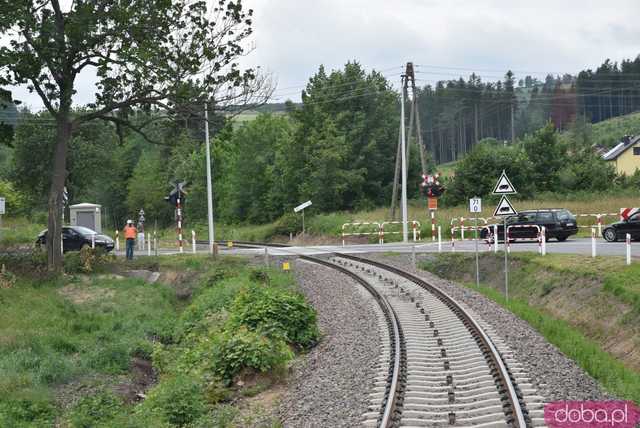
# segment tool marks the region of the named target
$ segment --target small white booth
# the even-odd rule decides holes
[[[93,230],[98,233],[102,233],[101,222],[101,205],[88,203],[83,203],[79,204],[69,206],[70,212],[70,225],[83,226]]]

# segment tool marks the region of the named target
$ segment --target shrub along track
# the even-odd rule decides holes
[[[476,426],[491,427],[512,426],[519,427],[544,425],[542,411],[543,403],[520,366],[512,357],[502,341],[492,339],[468,311],[440,289],[405,271],[383,263],[345,254],[332,254],[330,260],[290,253],[301,259],[326,266],[348,275],[364,287],[374,296],[385,316],[389,338],[383,341],[383,360],[370,397],[369,411],[363,415],[363,425],[368,426]],[[284,249],[287,245],[269,245],[245,242],[233,242],[240,247],[272,246]]]

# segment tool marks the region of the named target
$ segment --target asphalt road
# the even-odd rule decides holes
[[[438,244],[430,241],[423,241],[409,244],[398,243],[372,244],[362,244],[342,246],[338,245],[299,246],[283,248],[269,248],[269,254],[282,256],[299,254],[312,255],[343,252],[348,253],[403,252],[411,252],[414,245],[416,253],[438,252]],[[546,244],[546,253],[557,253],[591,255],[591,238],[574,238],[563,242],[551,241]],[[609,243],[601,239],[596,239],[596,246],[597,256],[615,256],[624,257],[626,253],[626,244],[623,242]],[[473,240],[457,241],[453,249],[450,241],[442,241],[442,252],[475,252],[475,244]],[[265,254],[263,249],[229,248],[224,246],[219,246],[220,254],[255,255]],[[539,247],[537,242],[515,242],[510,245],[510,251],[515,252],[527,251],[532,252],[538,252]],[[640,242],[631,242],[631,249],[632,259],[640,258]],[[165,255],[180,254],[177,248],[160,248],[158,254]],[[479,240],[477,249],[481,252],[494,251],[493,247]],[[196,249],[197,253],[206,253],[207,245],[197,245]],[[184,254],[193,254],[192,246],[184,247]],[[147,250],[134,252],[136,256],[147,255]],[[119,251],[117,255],[124,256],[124,251]],[[504,246],[499,244],[498,249],[503,250]]]

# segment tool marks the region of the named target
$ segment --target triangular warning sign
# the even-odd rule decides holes
[[[500,216],[504,216],[517,215],[517,211],[513,207],[507,197],[503,195],[499,203],[494,212],[494,217]]]
[[[513,194],[517,193],[514,187],[508,178],[504,170],[503,170],[501,175],[492,193],[495,194]]]

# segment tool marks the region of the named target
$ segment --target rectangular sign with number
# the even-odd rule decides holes
[[[469,209],[471,213],[479,213],[482,211],[481,202],[481,198],[473,198],[469,200]]]

